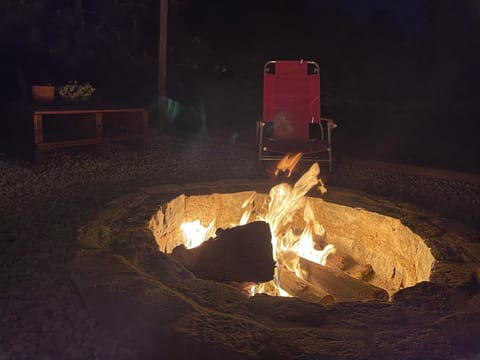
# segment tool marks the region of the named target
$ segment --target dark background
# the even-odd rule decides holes
[[[334,152],[341,155],[476,172],[480,170],[478,133],[479,129],[480,0],[342,0],[332,1],[312,0],[216,1],[170,0],[168,35],[168,131],[185,134],[205,134],[224,137],[234,141],[255,142],[255,122],[262,117],[262,72],[265,61],[276,59],[301,59],[318,61],[321,68],[322,114],[335,118],[339,126],[334,135]],[[89,81],[97,88],[96,101],[107,103],[139,104],[151,110],[151,127],[158,126],[157,111],[159,0],[2,0],[0,4],[0,44],[2,51],[0,72],[2,113],[2,143],[6,144],[18,122],[30,127],[28,107],[31,85],[45,83],[60,85],[69,80]]]

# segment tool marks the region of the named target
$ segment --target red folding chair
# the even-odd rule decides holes
[[[302,161],[328,162],[329,171],[332,172],[332,130],[337,127],[332,119],[322,118],[320,112],[320,82],[319,65],[314,61],[268,61],[264,67],[263,114],[263,119],[257,123],[258,166],[264,161],[279,160],[287,154],[302,153]]]

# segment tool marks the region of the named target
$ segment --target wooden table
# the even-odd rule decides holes
[[[124,141],[143,140],[148,131],[148,112],[143,108],[129,108],[98,106],[89,108],[85,107],[47,106],[33,109],[33,118],[35,145],[37,150],[49,150],[66,147],[97,144]]]

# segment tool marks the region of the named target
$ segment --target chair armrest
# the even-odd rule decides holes
[[[333,119],[329,118],[320,117],[322,118],[319,120],[326,122],[328,127],[332,129],[334,129],[338,126],[334,121]]]
[[[257,122],[257,138],[260,143],[263,138],[273,138],[274,129],[273,125],[275,124],[272,122],[260,120],[258,121]]]

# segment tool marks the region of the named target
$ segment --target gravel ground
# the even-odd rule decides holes
[[[41,164],[33,166],[0,154],[0,359],[131,359],[131,354],[107,334],[101,332],[96,326],[71,281],[69,274],[69,263],[74,254],[77,228],[90,219],[105,203],[121,194],[152,184],[193,182],[233,178],[251,178],[258,177],[254,147],[250,145],[231,144],[210,140],[187,140],[166,136],[156,136],[142,152],[134,151],[122,145],[105,145],[100,154],[93,154],[83,151],[50,153]]]
[[[105,145],[97,155],[83,150],[51,153],[45,156],[44,162],[35,166],[0,154],[0,360],[9,359],[130,359],[135,358],[123,345],[97,327],[71,280],[69,267],[76,250],[77,229],[91,220],[106,203],[124,194],[149,185],[182,183],[228,179],[251,179],[261,177],[256,166],[256,148],[250,144],[231,144],[208,139],[187,140],[163,135],[153,137],[151,143],[142,152],[117,144]],[[383,195],[396,196],[400,199],[424,203],[441,211],[438,201],[460,211],[468,211],[468,218],[477,219],[479,213],[475,209],[478,203],[480,183],[469,179],[459,182],[435,174],[429,176],[409,167],[405,170],[395,167],[387,171],[385,165],[343,164],[337,162],[336,171],[330,180],[337,185],[375,191]],[[431,199],[436,198],[437,188],[443,194],[437,202]],[[408,199],[403,189],[408,184]]]

